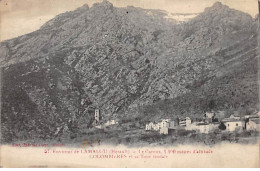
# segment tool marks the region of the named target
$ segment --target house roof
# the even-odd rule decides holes
[[[216,122],[212,123],[198,123],[195,125],[214,125],[221,124],[219,122]]]
[[[184,118],[179,118],[179,122],[180,121],[192,120],[188,117]]]
[[[197,124],[198,126],[203,125],[209,125],[209,123],[199,123]]]
[[[229,122],[243,122],[245,121],[237,120],[222,120],[222,122],[226,122],[224,123]]]
[[[259,115],[245,115],[245,117],[252,118],[259,118]]]
[[[260,119],[251,119],[248,121],[251,121],[257,124],[260,124]]]

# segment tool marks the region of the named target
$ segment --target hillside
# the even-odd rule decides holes
[[[4,141],[8,142],[23,139],[39,138],[50,139],[71,132],[76,132],[83,124],[90,128],[93,120],[93,110],[97,108],[101,110],[104,121],[116,113],[121,118],[138,118],[145,120],[163,116],[191,115],[196,114],[209,110],[220,110],[257,109],[258,98],[257,91],[257,22],[247,14],[231,9],[218,2],[187,23],[179,24],[174,20],[166,19],[164,11],[156,10],[148,10],[134,7],[116,8],[110,3],[105,1],[90,8],[86,5],[76,10],[59,15],[45,24],[38,31],[9,40],[0,43],[0,63],[3,81],[2,90],[2,129]]]

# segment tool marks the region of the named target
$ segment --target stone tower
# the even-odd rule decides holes
[[[100,113],[99,109],[95,109],[95,121],[98,123],[100,120]]]

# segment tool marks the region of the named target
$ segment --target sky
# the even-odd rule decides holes
[[[97,2],[101,2],[104,0],[0,0],[0,41],[10,39],[25,34],[32,32],[40,28],[40,26],[57,15],[63,13],[67,11],[71,11],[87,3],[90,6]],[[121,7],[132,6],[144,8],[149,9],[159,9],[164,10],[170,13],[199,13],[203,12],[206,7],[210,7],[217,1],[219,1],[231,8],[239,10],[247,13],[254,17],[258,14],[258,4],[257,0],[108,0],[113,3],[115,7]]]

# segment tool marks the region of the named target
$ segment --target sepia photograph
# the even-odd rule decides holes
[[[7,167],[200,167],[260,167],[259,152],[259,142],[260,121],[258,57],[259,25],[259,1],[255,0],[21,0],[0,0],[0,131],[1,135],[0,154],[0,167]]]

